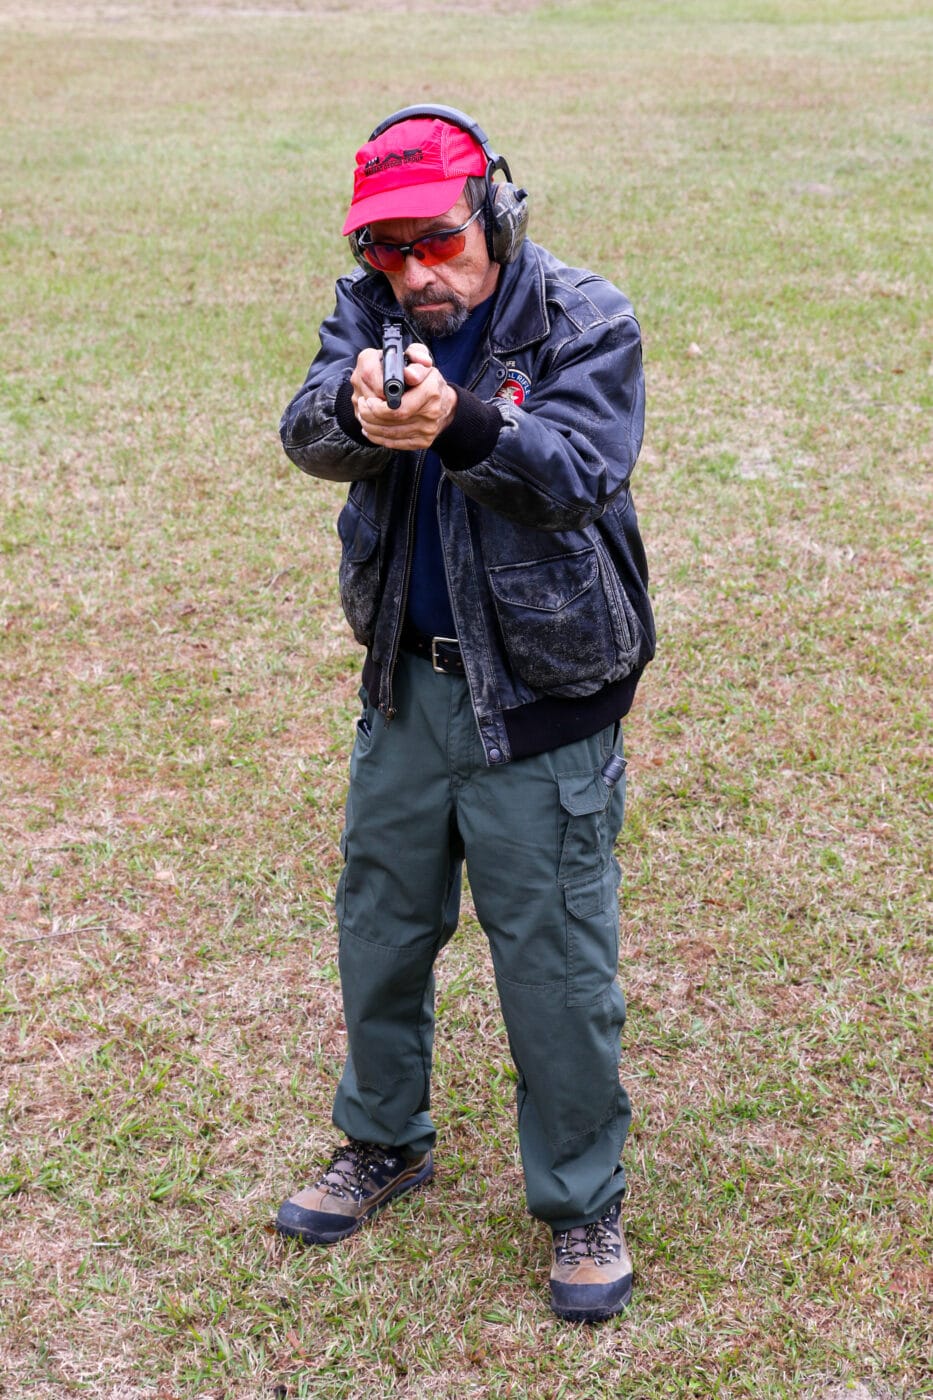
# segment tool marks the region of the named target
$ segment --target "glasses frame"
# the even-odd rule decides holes
[[[365,227],[358,237],[358,249],[372,268],[380,272],[393,271],[401,271],[408,257],[412,256],[427,266],[438,265],[451,260],[462,252],[462,248],[450,252],[447,256],[435,258],[429,263],[426,255],[419,255],[417,249],[419,245],[439,240],[441,246],[450,239],[464,233],[484,212],[481,204],[464,223],[452,229],[441,229],[428,233],[405,244],[397,244],[373,239],[369,226]],[[366,254],[377,249],[384,249],[391,254],[401,255],[401,267],[394,269],[386,269],[370,259]]]

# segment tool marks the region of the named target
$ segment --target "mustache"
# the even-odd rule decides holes
[[[429,287],[407,294],[403,300],[404,309],[413,309],[425,305],[438,304],[444,302],[455,303],[456,299],[451,294],[447,293],[441,288],[433,290]]]

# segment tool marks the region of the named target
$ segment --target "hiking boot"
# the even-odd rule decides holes
[[[349,1236],[391,1199],[427,1182],[434,1175],[431,1152],[412,1160],[407,1159],[401,1149],[352,1140],[335,1151],[323,1174],[314,1185],[299,1192],[284,1202],[277,1215],[276,1229],[280,1234],[297,1238],[308,1244],[331,1244]]]
[[[602,1321],[623,1310],[631,1300],[633,1279],[632,1264],[620,1225],[620,1202],[597,1221],[567,1230],[553,1232],[553,1261],[550,1277],[551,1307],[560,1318],[584,1323]]]

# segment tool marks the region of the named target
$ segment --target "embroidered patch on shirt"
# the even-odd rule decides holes
[[[515,406],[520,406],[523,402],[531,387],[531,381],[526,375],[514,368],[510,368],[507,377],[496,393],[496,397],[510,400]]]

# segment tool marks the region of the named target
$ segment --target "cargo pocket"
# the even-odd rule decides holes
[[[570,696],[589,694],[612,676],[616,665],[613,620],[602,585],[598,557],[593,547],[570,554],[489,568],[488,577],[507,654],[516,673],[533,689]]]
[[[342,551],[339,569],[339,584],[342,606],[348,622],[357,641],[366,646],[371,644],[380,596],[379,531],[375,522],[364,513],[359,504],[351,494],[339,515],[337,525]]]
[[[607,838],[606,815],[613,792],[599,773],[557,775],[563,820],[558,880],[561,885],[575,882],[585,875],[593,875],[605,868],[611,853]]]
[[[615,979],[618,963],[619,914],[618,907],[619,866],[611,851],[616,826],[609,808],[619,788],[609,788],[600,771],[560,775],[558,781],[564,826],[558,875],[565,903],[567,962],[567,1006],[589,1004],[604,994]]]
[[[589,1005],[604,995],[613,984],[618,970],[619,934],[618,890],[620,874],[617,862],[613,859],[601,874],[564,886],[567,927],[567,1006]]]

